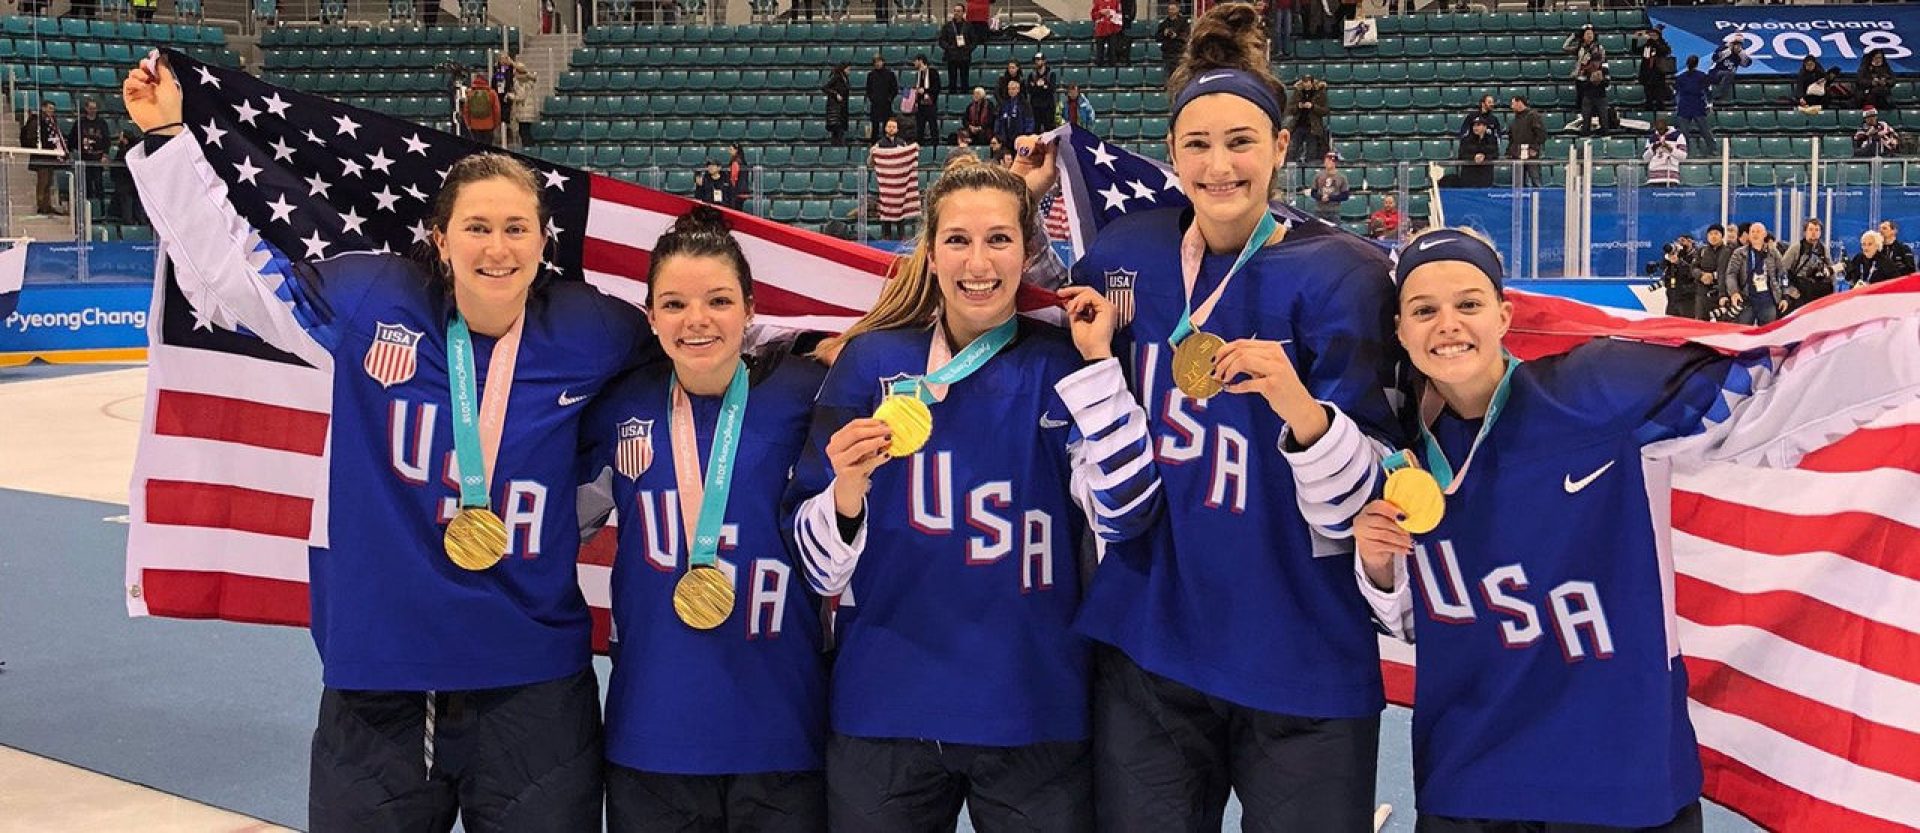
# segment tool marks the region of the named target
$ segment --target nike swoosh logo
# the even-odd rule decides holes
[[[1228,73],[1217,73],[1203,76],[1195,81],[1195,85],[1204,85],[1213,81],[1228,77]]]
[[[1418,245],[1418,250],[1425,251],[1435,246],[1453,242],[1451,238],[1443,238],[1423,241]]]
[[[1596,480],[1613,466],[1615,461],[1610,461],[1590,474],[1578,480],[1573,479],[1571,475],[1566,475],[1563,484],[1566,494],[1575,494],[1581,491]]]
[[[558,405],[561,407],[567,407],[585,401],[590,398],[590,395],[573,396],[569,396],[567,392],[563,391],[558,398]]]
[[[1067,420],[1055,419],[1043,414],[1039,420],[1039,426],[1044,429],[1055,429],[1067,427],[1070,423]]]

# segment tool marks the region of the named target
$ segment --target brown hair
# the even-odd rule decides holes
[[[1244,3],[1227,3],[1214,6],[1194,21],[1182,61],[1167,80],[1170,97],[1177,97],[1195,77],[1214,70],[1231,69],[1246,71],[1260,78],[1280,102],[1287,101],[1283,85],[1272,75],[1260,15],[1251,5]],[[1276,123],[1275,131],[1282,127]]]
[[[926,198],[925,217],[912,252],[895,260],[883,290],[870,311],[840,335],[823,341],[813,355],[830,364],[849,340],[865,332],[930,324],[938,309],[941,297],[936,276],[932,274],[929,260],[939,226],[942,200],[958,191],[981,190],[1001,191],[1016,199],[1019,210],[1019,225],[1022,251],[1038,210],[1023,178],[1006,168],[988,164],[970,155],[952,158]]]
[[[476,153],[460,159],[449,170],[440,189],[433,198],[424,221],[430,231],[445,235],[459,194],[467,184],[500,177],[524,189],[534,197],[537,205],[537,220],[541,235],[545,234],[549,214],[538,179],[529,167],[513,157],[498,153]],[[429,273],[443,289],[451,290],[451,275],[445,273],[437,247],[430,238],[417,246],[417,258],[422,259]],[[544,273],[536,282],[536,286],[543,283]]]
[[[669,230],[657,240],[651,252],[647,280],[649,286],[648,309],[654,308],[654,292],[661,265],[673,256],[714,257],[727,261],[735,273],[744,301],[751,304],[753,297],[753,281],[750,267],[739,244],[727,224],[725,215],[718,209],[708,205],[696,205],[686,214],[677,219]]]

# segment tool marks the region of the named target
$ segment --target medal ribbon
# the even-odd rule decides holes
[[[744,361],[738,363],[723,398],[703,481],[698,453],[694,417],[690,397],[675,376],[671,383],[671,407],[670,434],[682,521],[686,534],[689,569],[714,566],[716,560],[748,398],[748,372]]]
[[[474,352],[470,329],[457,309],[447,335],[448,372],[452,404],[452,418],[455,450],[458,470],[461,508],[490,508],[490,476],[496,462],[523,329],[524,314],[517,318],[496,343],[489,365],[489,383],[477,408]]]
[[[1197,310],[1193,307],[1192,297],[1197,281],[1206,247],[1197,223],[1191,224],[1183,238],[1181,246],[1182,277],[1185,290],[1185,306],[1168,341],[1170,345],[1177,347],[1186,337],[1203,326],[1234,276],[1265,244],[1279,226],[1275,217],[1269,212],[1264,214],[1228,272]]]
[[[1481,426],[1457,475],[1431,432],[1430,426],[1444,404],[1429,385],[1422,397],[1420,415],[1420,429],[1427,468],[1447,495],[1452,495],[1463,480],[1477,451],[1494,426],[1509,396],[1511,377],[1522,361],[1503,351],[1506,362],[1505,371],[1490,401],[1489,407]]]
[[[949,349],[943,325],[936,323],[929,350],[928,372],[922,376],[896,381],[889,385],[889,393],[912,396],[929,405],[944,398],[946,386],[959,382],[970,376],[1010,343],[1017,329],[1017,316],[1011,318],[978,337],[958,354],[948,358]]]

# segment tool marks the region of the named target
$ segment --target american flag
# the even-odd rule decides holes
[[[879,200],[879,219],[888,222],[917,218],[920,213],[920,199],[918,181],[918,165],[920,149],[919,144],[910,143],[889,147],[874,146],[869,156],[874,170]]]
[[[1862,831],[1920,829],[1920,557],[1920,404],[1889,412],[1788,469],[1714,463],[1675,469],[1670,506],[1678,636],[1691,681],[1690,706],[1706,771],[1706,795],[1768,828]],[[1668,344],[1691,341],[1729,352],[1796,344],[1820,333],[1840,331],[1920,301],[1920,277],[1827,298],[1775,324],[1753,329],[1604,309],[1550,296],[1510,291],[1517,313],[1505,346],[1523,359],[1559,353],[1595,337],[1615,336]],[[1061,128],[1054,135],[1075,255],[1081,254],[1105,223],[1132,211],[1188,204],[1166,164],[1127,152],[1079,128]],[[1391,700],[1411,705],[1415,670],[1412,645],[1382,639],[1383,670]],[[1276,205],[1284,220],[1312,219]]]

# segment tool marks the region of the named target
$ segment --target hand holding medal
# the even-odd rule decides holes
[[[1411,452],[1402,451],[1387,458],[1382,464],[1388,475],[1383,490],[1383,499],[1398,510],[1397,524],[1408,533],[1424,534],[1436,528],[1444,518],[1445,495],[1437,479],[1427,471],[1415,465]]]
[[[836,512],[849,519],[860,514],[873,471],[890,459],[889,449],[895,442],[894,432],[888,424],[877,418],[854,419],[834,433],[828,442],[825,451],[835,475],[834,488]]]

